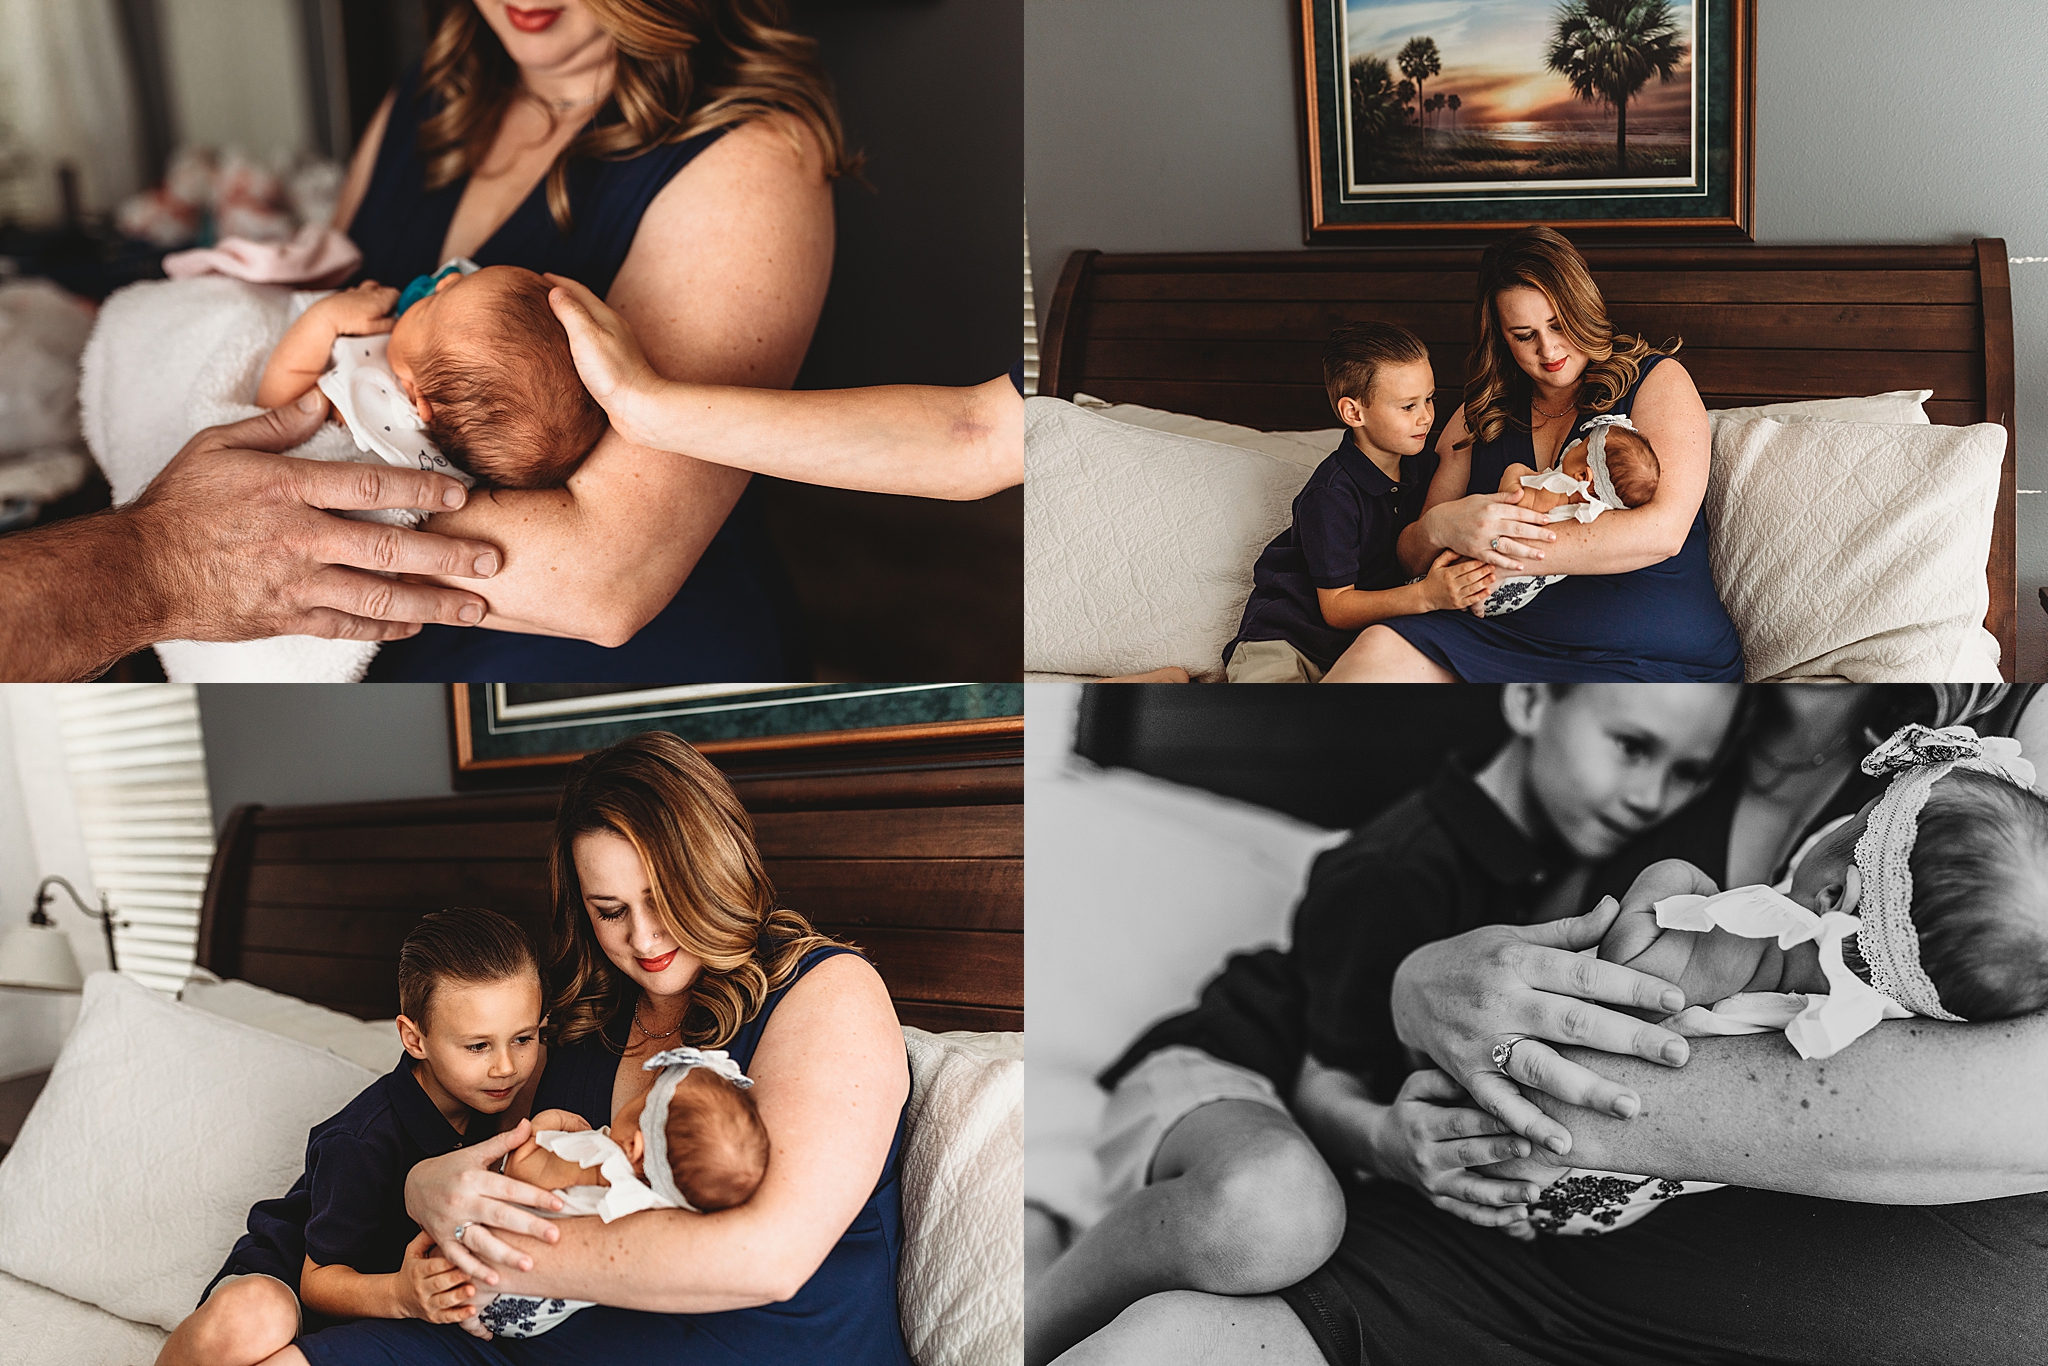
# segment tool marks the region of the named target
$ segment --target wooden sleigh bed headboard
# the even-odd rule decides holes
[[[448,905],[497,908],[521,923],[544,946],[548,913],[547,855],[557,793],[552,791],[339,805],[234,808],[219,842],[203,901],[197,960],[202,967],[369,1019],[397,1014],[395,967],[403,937],[424,914]],[[934,1031],[1022,1029],[1022,781],[1020,764],[926,771],[733,780],[754,821],[768,871],[784,904],[803,912],[824,932],[860,945],[881,972],[904,1023]]]
[[[1717,245],[1585,248],[1617,329],[1659,342],[1681,336],[1682,357],[1710,409],[1911,389],[1933,389],[1925,411],[1937,424],[2001,423],[2009,434],[1987,570],[1991,599],[1985,627],[1998,639],[2006,678],[2016,662],[2016,549],[2013,331],[2006,245],[2001,239],[1981,239],[1970,245],[1879,247]],[[1319,379],[1321,350],[1333,328],[1351,321],[1392,320],[1414,329],[1429,346],[1436,375],[1439,425],[1456,409],[1469,346],[1479,246],[1213,254],[1072,254],[1053,297],[1041,337],[1041,392],[1069,399],[1077,392],[1271,430],[1321,429],[1336,425]]]

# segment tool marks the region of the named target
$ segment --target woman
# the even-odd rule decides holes
[[[366,276],[402,283],[457,255],[576,277],[631,321],[654,367],[671,378],[782,389],[793,381],[822,305],[834,249],[830,182],[849,162],[812,43],[784,28],[780,0],[555,0],[530,8],[493,0],[451,0],[431,38],[421,70],[404,78],[365,131],[335,215],[363,251]],[[429,529],[502,545],[504,566],[489,582],[487,628],[432,628],[381,650],[372,676],[381,679],[781,679],[803,672],[780,626],[788,596],[742,472],[644,451],[609,432],[562,491],[498,491],[429,522]]]
[[[566,786],[554,833],[550,1046],[531,1105],[572,1109],[598,1127],[650,1080],[641,1063],[680,1043],[728,1049],[749,1073],[772,1151],[765,1181],[745,1205],[714,1214],[651,1210],[607,1226],[589,1218],[555,1225],[518,1206],[557,1207],[554,1196],[490,1170],[526,1136],[527,1126],[414,1168],[407,1186],[408,1211],[463,1270],[501,1290],[598,1302],[541,1337],[487,1343],[418,1321],[364,1320],[303,1338],[298,1347],[312,1363],[619,1361],[647,1365],[837,1361],[866,1366],[907,1366],[894,1289],[902,1232],[897,1168],[910,1079],[900,1029],[881,979],[859,954],[822,936],[774,899],[747,816],[721,774],[682,741],[661,732],[640,735],[582,761]]]
[[[1422,949],[1402,963],[1391,1000],[1400,1039],[1428,1054],[1502,1120],[1538,1144],[1564,1137],[1571,1165],[1719,1180],[1744,1187],[1676,1201],[1640,1225],[1609,1237],[1514,1240],[1443,1215],[1411,1190],[1382,1181],[1358,1190],[1339,1255],[1285,1295],[1240,1301],[1180,1293],[1143,1302],[1068,1358],[1072,1361],[1241,1360],[1256,1348],[1267,1362],[1566,1361],[1610,1362],[1912,1360],[2033,1361],[2048,1323],[2048,1195],[2048,1097],[2014,1079],[2038,1077],[2048,1060],[2048,1018],[1977,1027],[1916,1020],[1889,1024],[1825,1063],[1802,1064],[1773,1036],[1709,1040],[1668,1060],[1669,1032],[1572,998],[1625,1002],[1646,979],[1610,964],[1590,976],[1573,950],[1597,941],[1607,917],[1584,916],[1547,925],[1485,927]],[[1679,820],[1650,836],[1608,871],[1616,878],[1675,852],[1721,868],[1732,882],[1781,865],[1803,831],[1870,795],[1854,764],[1871,724],[1968,722],[2048,750],[2048,713],[2030,689],[1935,690],[1934,704],[1900,714],[1905,689],[1778,689],[1744,761]],[[1536,1036],[1510,1052],[1511,1077],[1544,1106],[1540,1115],[1491,1066],[1490,1049],[1508,1032]],[[1650,876],[1631,895],[1652,898],[1696,889]],[[1554,1049],[1540,1040],[1589,1042],[1605,1052]],[[1170,1356],[1184,1342],[1215,1353]]]
[[[1400,558],[1418,575],[1446,548],[1513,574],[1567,574],[1518,611],[1491,619],[1445,610],[1368,627],[1333,667],[1324,681],[1741,681],[1741,642],[1715,591],[1707,557],[1708,528],[1700,508],[1708,487],[1710,440],[1704,405],[1683,365],[1638,338],[1616,335],[1582,256],[1554,230],[1535,225],[1488,249],[1480,263],[1474,344],[1464,398],[1436,447],[1441,458],[1420,518],[1400,536]],[[1596,414],[1628,415],[1655,449],[1662,468],[1660,485],[1649,504],[1610,512],[1589,524],[1545,524],[1541,515],[1496,490],[1508,464],[1550,469]]]

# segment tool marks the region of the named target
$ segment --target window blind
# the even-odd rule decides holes
[[[1027,210],[1023,229],[1024,273],[1023,285],[1024,349],[1024,392],[1027,396],[1037,394],[1039,358],[1036,326]]]
[[[175,992],[193,964],[200,905],[215,845],[196,690],[192,684],[61,685],[56,696],[63,749],[95,887],[107,895],[121,924],[115,931],[116,958],[123,973],[154,989]]]

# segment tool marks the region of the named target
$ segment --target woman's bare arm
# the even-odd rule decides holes
[[[606,302],[628,319],[653,367],[667,379],[785,389],[795,378],[823,303],[834,249],[831,193],[814,139],[792,120],[775,116],[732,130],[680,171],[649,206]],[[562,490],[497,490],[475,497],[461,513],[430,518],[427,530],[493,541],[506,549],[504,567],[491,582],[489,624],[496,629],[578,637],[613,646],[626,642],[672,599],[744,490],[747,473],[642,448],[609,431]]]
[[[1689,375],[1677,360],[1668,360],[1658,365],[1641,383],[1631,418],[1657,452],[1661,473],[1657,495],[1642,507],[1610,511],[1589,524],[1559,523],[1556,542],[1546,547],[1540,573],[1610,574],[1627,572],[1662,562],[1681,550],[1708,487],[1710,452],[1709,428],[1704,406]]]
[[[1571,1130],[1574,1141],[1570,1161],[1577,1166],[1728,1183],[1854,1201],[1902,1204],[1947,1204],[2048,1190],[2048,1035],[2048,1012],[2013,1021],[1959,1024],[1916,1019],[1884,1022],[1845,1051],[1825,1060],[1803,1061],[1778,1034],[1695,1041],[1690,1062],[1676,1071],[1585,1049],[1559,1050],[1639,1093],[1643,1109],[1626,1122],[1532,1093],[1532,1099]]]
[[[609,1305],[662,1312],[716,1312],[789,1299],[806,1283],[850,1224],[879,1178],[908,1089],[907,1064],[897,1019],[881,979],[864,959],[842,954],[818,965],[790,990],[768,1025],[750,1068],[760,1113],[772,1147],[766,1175],[755,1195],[741,1207],[708,1215],[651,1210],[605,1225],[593,1218],[565,1221],[558,1245],[510,1234],[505,1240],[532,1257],[531,1272],[503,1271],[499,1291],[595,1300]]]
[[[1447,549],[1514,574],[1544,572],[1538,545],[1546,549],[1557,539],[1543,515],[1526,506],[1522,492],[1466,495],[1471,469],[1471,442],[1462,405],[1453,415],[1437,444],[1439,464],[1417,521],[1404,528],[1397,543],[1397,555],[1411,573],[1425,573],[1440,552]]]

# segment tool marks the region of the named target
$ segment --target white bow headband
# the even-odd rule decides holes
[[[678,1084],[692,1071],[703,1067],[739,1089],[750,1089],[754,1084],[725,1050],[703,1050],[687,1046],[660,1052],[643,1063],[643,1070],[662,1069],[644,1103],[640,1127],[645,1147],[644,1171],[646,1181],[655,1191],[681,1208],[696,1210],[675,1185],[666,1146],[665,1129],[669,1105]]]
[[[1910,915],[1913,893],[1910,857],[1916,843],[1918,819],[1935,783],[1958,768],[1987,773],[2023,788],[2033,788],[2034,766],[2022,756],[2018,741],[2005,737],[1979,737],[1971,727],[1958,725],[1937,730],[1911,723],[1883,742],[1861,763],[1862,771],[1871,776],[1895,775],[1871,812],[1853,855],[1861,886],[1859,949],[1870,972],[1871,984],[1918,1015],[1949,1021],[1962,1020],[1942,1007],[1937,990],[1920,963],[1918,930]]]
[[[1571,520],[1590,523],[1607,510],[1620,510],[1626,507],[1617,490],[1608,471],[1604,446],[1606,428],[1619,426],[1633,431],[1637,430],[1625,414],[1601,414],[1588,419],[1588,431],[1580,440],[1586,445],[1590,481],[1575,479],[1563,472],[1560,465],[1540,474],[1521,477],[1522,486],[1567,495],[1584,492],[1592,501],[1582,504],[1562,504],[1548,515],[1552,521]]]

